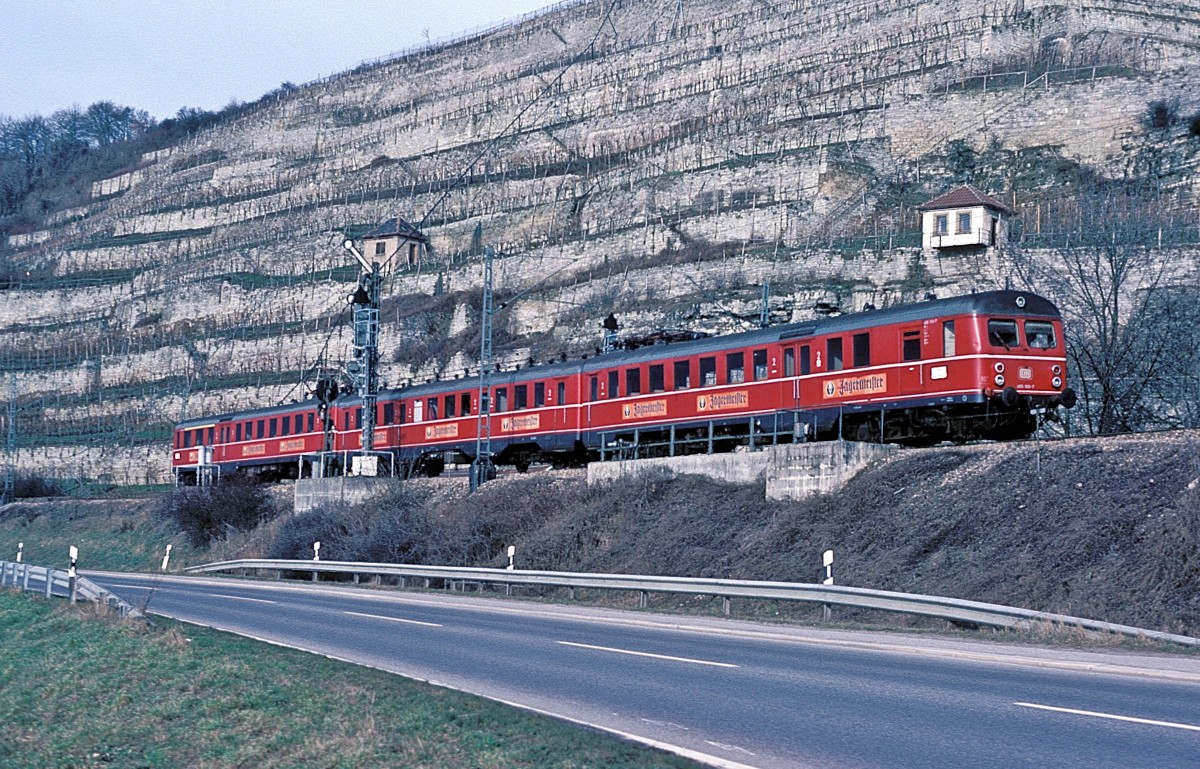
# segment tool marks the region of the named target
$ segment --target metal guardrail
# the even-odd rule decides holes
[[[953,622],[1010,629],[1027,629],[1040,625],[1064,627],[1200,647],[1200,638],[1191,637],[1076,617],[951,598],[850,587],[800,583],[630,575],[598,574],[356,562],[244,559],[184,568],[185,573],[275,571],[280,578],[285,571],[312,574],[314,581],[318,574],[352,574],[357,582],[360,576],[435,579],[452,583],[474,583],[636,591],[640,594],[643,608],[650,592],[722,596],[727,614],[730,598],[784,600],[847,606],[934,617]]]
[[[40,592],[48,599],[56,596],[67,598],[73,603],[80,599],[94,602],[123,617],[144,619],[142,612],[122,599],[82,576],[71,576],[68,571],[8,561],[0,561],[0,588],[7,587],[23,591]]]

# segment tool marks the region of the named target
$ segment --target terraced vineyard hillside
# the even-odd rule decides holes
[[[95,184],[89,204],[55,213],[36,231],[9,234],[1,255],[15,268],[0,303],[0,367],[15,423],[16,465],[23,470],[124,483],[164,481],[168,426],[180,418],[307,397],[318,370],[336,368],[350,346],[347,303],[357,272],[339,243],[397,215],[419,226],[432,240],[426,259],[389,275],[384,308],[385,381],[395,384],[476,370],[481,252],[496,247],[500,300],[530,290],[497,317],[497,346],[503,366],[592,351],[603,316],[615,311],[628,333],[672,326],[722,333],[758,323],[763,284],[769,284],[769,318],[775,322],[947,293],[1030,283],[1029,260],[1053,263],[1056,246],[1090,227],[1083,188],[1153,182],[1157,258],[1178,285],[1197,285],[1196,140],[1184,119],[1162,127],[1146,123],[1147,107],[1160,102],[1184,117],[1200,110],[1200,8],[1195,3],[1124,0],[907,1],[581,0],[479,35],[380,61],[281,94],[245,115],[143,158],[135,169]],[[966,180],[1015,208],[1014,247],[952,259],[921,252],[916,205]]]

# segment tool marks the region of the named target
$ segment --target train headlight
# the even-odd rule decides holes
[[[999,362],[994,363],[994,371],[998,374],[1002,374],[1005,370],[1005,366],[1003,362]]]
[[[1055,376],[1052,380],[1052,384],[1055,389],[1061,388],[1062,384],[1062,380],[1060,376]]]
[[[1003,387],[1006,380],[1004,376],[998,373],[994,378],[994,382],[996,387]]]
[[[1054,364],[1051,370],[1053,374],[1057,376],[1061,374],[1062,372],[1061,366]]]

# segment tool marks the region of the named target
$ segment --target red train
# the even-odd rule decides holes
[[[569,465],[600,459],[727,451],[735,447],[838,438],[923,445],[949,440],[1026,438],[1037,428],[1039,414],[1054,420],[1057,406],[1073,407],[1077,396],[1067,385],[1062,318],[1051,301],[1025,292],[996,291],[910,304],[717,337],[617,351],[580,360],[494,373],[491,382],[490,438],[494,462],[526,469],[533,461]],[[271,477],[307,476],[318,454],[344,473],[361,447],[362,400],[345,395],[326,405],[317,400],[185,421],[175,429],[172,467],[181,483],[193,482],[205,470],[252,472]],[[470,461],[481,425],[478,380],[460,379],[382,391],[377,399],[375,454],[405,473],[438,474],[447,461]]]

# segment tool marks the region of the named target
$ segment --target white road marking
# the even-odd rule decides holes
[[[1077,715],[1115,720],[1141,724],[1160,726],[1193,731],[1200,731],[1200,726],[1180,723],[1154,720],[1090,711],[1021,702],[1016,702],[1015,705],[1030,708]]]
[[[255,598],[223,594],[208,594],[212,597],[261,603],[270,604],[274,604],[278,601]]]
[[[731,752],[738,752],[750,756],[754,756],[754,753],[746,749],[733,745],[707,740],[705,740],[705,743],[711,746]]]
[[[349,611],[344,611],[344,614],[361,617],[384,620],[395,622],[425,626],[430,627],[444,627],[440,624],[413,620],[387,616]]]
[[[671,661],[727,668],[738,668],[739,666],[735,664],[710,661],[679,657],[607,647],[562,641],[557,641],[560,645],[637,656]]]

